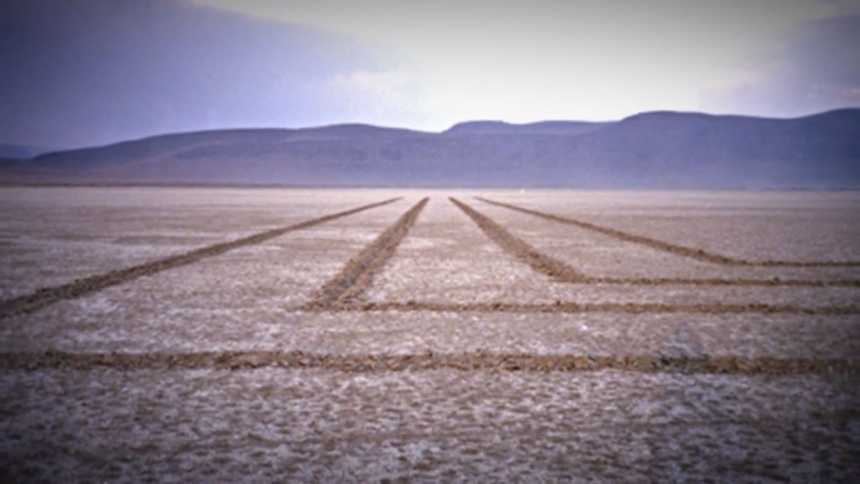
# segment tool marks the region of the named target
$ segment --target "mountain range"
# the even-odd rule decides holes
[[[0,163],[0,181],[7,183],[256,184],[327,186],[434,186],[642,188],[860,188],[860,109],[850,108],[790,119],[779,119],[664,111],[640,113],[615,122],[548,121],[526,124],[512,124],[499,121],[475,121],[460,123],[441,133],[357,124],[346,124],[300,129],[235,129],[161,135],[103,146],[42,154],[26,160],[7,160]]]
[[[36,156],[40,154],[55,150],[51,148],[5,143],[0,143],[0,159],[28,159]]]

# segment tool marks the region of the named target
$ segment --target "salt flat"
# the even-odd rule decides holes
[[[319,192],[311,190],[291,190],[287,192],[267,189],[141,188],[13,188],[0,188],[0,253],[3,263],[0,273],[0,299],[22,295],[40,287],[61,284],[69,280],[153,260],[202,246],[238,238],[251,233],[299,222],[329,212],[336,212],[356,206],[368,198],[362,190],[344,191],[336,197],[320,200]],[[372,197],[389,198],[398,195],[377,191]]]
[[[3,390],[0,465],[11,479],[136,480],[350,480],[619,480],[844,481],[858,473],[860,386],[860,251],[860,194],[853,192],[617,192],[462,190],[348,190],[200,188],[1,188],[0,193],[0,299],[5,299],[0,327],[0,386]],[[171,356],[203,353],[260,352],[356,357],[352,368],[284,367],[253,363],[235,369],[171,367]],[[429,369],[409,368],[409,357],[481,361],[487,354],[538,357],[611,357],[624,370],[519,369],[515,366]],[[798,262],[800,266],[756,266],[711,262],[483,202],[479,198],[512,204],[730,258]],[[78,363],[92,354],[149,354],[167,368]],[[59,289],[64,284],[137,265],[145,269],[103,283]],[[161,267],[161,259],[243,238],[244,243],[224,250],[204,251],[174,267]],[[384,201],[391,201],[259,239],[253,235]],[[359,364],[386,355],[404,356],[406,369],[386,370]],[[448,198],[453,197],[496,224],[496,230],[483,227]],[[683,365],[716,358],[740,359],[733,367]],[[44,288],[38,306],[8,302]],[[324,298],[320,289],[333,285],[349,299]],[[641,357],[654,358],[652,367],[637,364]]]
[[[855,191],[826,192],[818,191],[581,191],[529,190],[523,193],[514,191],[482,192],[483,196],[582,219],[591,222],[738,257],[807,260],[858,260],[860,249],[855,242],[860,234],[860,195]]]
[[[436,371],[374,374],[260,369],[252,371],[66,371],[6,372],[0,381],[4,397],[0,409],[9,417],[0,421],[0,467],[13,474],[54,480],[155,480],[168,482],[253,480],[376,481],[384,479],[506,481],[512,480],[607,481],[723,480],[737,482],[808,481],[847,482],[858,472],[857,381],[831,377],[783,377],[657,374],[653,375],[609,371],[585,374]]]

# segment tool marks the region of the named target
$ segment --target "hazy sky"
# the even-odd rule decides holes
[[[3,108],[0,141],[56,146],[81,146],[171,131],[254,126],[299,126],[345,122],[363,122],[439,131],[466,119],[500,119],[515,122],[555,119],[607,120],[655,109],[687,110],[789,117],[860,103],[860,1],[816,0],[666,1],[472,1],[74,0],[4,0],[0,16],[0,101]]]

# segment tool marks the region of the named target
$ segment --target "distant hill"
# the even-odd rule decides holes
[[[120,183],[207,183],[329,185],[513,186],[738,188],[811,188],[860,187],[860,109],[843,109],[795,119],[777,119],[670,112],[644,112],[616,122],[599,123],[552,121],[518,125],[495,121],[476,121],[457,124],[445,132],[434,133],[356,124],[297,129],[256,129],[209,131],[158,136],[99,147],[44,154],[26,162],[0,163],[0,180],[11,182]]]
[[[43,153],[54,150],[49,148],[4,143],[0,143],[0,159],[12,160],[15,159],[28,159]]]
[[[566,135],[578,135],[596,130],[611,123],[573,121],[546,121],[524,124],[513,124],[500,121],[470,121],[456,124],[444,133],[449,134],[543,134]]]

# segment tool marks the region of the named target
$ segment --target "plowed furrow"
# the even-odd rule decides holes
[[[482,230],[486,235],[508,253],[525,262],[536,271],[552,276],[558,282],[580,283],[584,284],[643,285],[649,286],[670,285],[719,286],[806,287],[860,287],[860,280],[807,280],[774,278],[766,279],[732,278],[651,278],[631,277],[627,278],[595,277],[580,272],[564,262],[542,253],[528,243],[512,234],[496,222],[464,203],[452,198],[451,201],[463,210]],[[499,203],[483,200],[494,205]]]
[[[0,302],[0,319],[35,311],[61,300],[77,298],[112,286],[124,283],[143,276],[186,265],[248,245],[258,244],[290,232],[307,228],[395,202],[401,198],[396,198],[366,205],[288,226],[265,231],[232,241],[212,245],[151,262],[75,280],[63,285],[38,289],[33,293]]]
[[[810,280],[773,278],[769,279],[729,278],[642,278],[638,277],[626,278],[587,277],[581,281],[573,281],[591,284],[634,285],[656,286],[669,285],[716,286],[748,286],[771,287],[860,287],[860,280]]]
[[[120,370],[161,369],[220,369],[237,370],[270,367],[293,369],[318,369],[362,373],[437,370],[448,369],[464,371],[533,372],[566,372],[612,370],[655,373],[662,372],[718,374],[860,374],[860,360],[848,359],[815,359],[728,356],[695,358],[685,357],[666,357],[646,355],[602,356],[567,354],[546,355],[493,353],[485,352],[435,354],[430,352],[402,355],[373,354],[359,355],[318,354],[299,352],[233,351],[229,352],[167,353],[77,353],[55,352],[33,353],[0,353],[0,369],[11,370],[72,369],[79,370],[115,369]]]
[[[776,267],[860,267],[860,261],[794,261],[770,260],[756,261],[726,256],[698,249],[667,242],[583,221],[491,200],[480,197],[475,197],[480,201],[493,205],[528,214],[549,220],[593,231],[624,241],[643,245],[658,250],[711,263],[726,265],[743,266]]]
[[[860,314],[860,305],[851,305],[808,307],[789,305],[749,304],[675,304],[653,303],[578,303],[558,301],[554,303],[537,303],[533,304],[501,302],[473,303],[445,303],[408,301],[406,302],[375,302],[334,309],[346,311],[397,311],[401,312],[412,311],[444,312],[525,313],[566,313],[570,314],[585,313],[656,314],[678,313],[719,315],[734,314],[786,314],[820,316],[836,316]]]
[[[464,212],[469,218],[475,222],[482,231],[488,237],[507,253],[525,263],[534,270],[561,281],[583,281],[587,278],[570,266],[559,260],[542,253],[523,240],[513,235],[495,222],[466,204],[452,197],[448,199]]]
[[[347,305],[359,299],[370,286],[373,278],[394,254],[397,248],[417,220],[419,215],[428,202],[429,198],[424,198],[404,214],[357,255],[347,262],[341,271],[337,274],[320,289],[314,299],[306,305],[306,309],[315,310]]]

